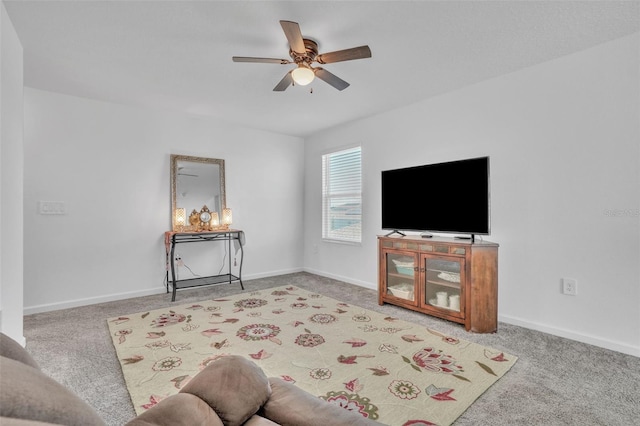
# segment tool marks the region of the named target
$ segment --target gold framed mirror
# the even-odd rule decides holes
[[[225,171],[225,164],[223,159],[199,157],[171,154],[171,207],[172,231],[194,231],[199,229],[189,222],[189,217],[194,211],[199,212],[205,207],[212,215],[215,211],[220,218],[226,206]]]

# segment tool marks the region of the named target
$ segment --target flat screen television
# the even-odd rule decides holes
[[[490,161],[489,156],[382,171],[382,229],[394,232],[411,231],[462,234],[469,234],[472,239],[474,235],[490,235]]]

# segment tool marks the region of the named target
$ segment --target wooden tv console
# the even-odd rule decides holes
[[[430,238],[407,236],[378,236],[379,258],[379,304],[389,303],[462,324],[466,330],[479,333],[491,333],[497,331],[498,259],[498,244],[486,241],[470,240],[436,237]]]

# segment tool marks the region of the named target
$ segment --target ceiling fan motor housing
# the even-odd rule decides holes
[[[299,53],[294,51],[290,49],[289,53],[291,57],[296,64],[303,63],[309,66],[314,61],[318,54],[318,44],[314,41],[310,39],[303,38],[305,49],[305,53]]]

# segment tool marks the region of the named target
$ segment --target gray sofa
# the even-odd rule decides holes
[[[358,414],[316,397],[278,378],[268,378],[254,362],[239,356],[227,356],[216,361],[196,375],[179,393],[167,398],[130,421],[125,426],[187,426],[204,425],[219,426],[226,425],[269,426],[277,425],[314,426],[354,426],[381,425]],[[55,425],[102,426],[106,424],[90,406],[71,391],[43,373],[31,355],[19,344],[0,332],[0,423],[4,426],[32,426]]]

